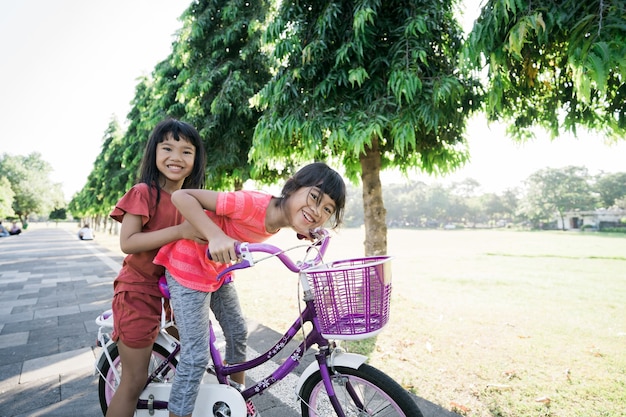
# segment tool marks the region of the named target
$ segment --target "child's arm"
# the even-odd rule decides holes
[[[186,221],[178,225],[169,227],[163,229],[147,232],[143,232],[142,220],[142,216],[126,213],[123,218],[120,233],[120,247],[123,252],[127,254],[138,253],[157,249],[173,241],[180,239],[191,239],[199,242],[203,242],[194,228],[190,223]]]
[[[234,248],[236,240],[228,236],[208,217],[204,211],[205,209],[215,212],[217,202],[218,192],[210,190],[192,189],[182,189],[175,191],[172,195],[172,202],[187,221],[193,225],[206,240],[209,241],[209,249],[212,259],[217,262],[224,263],[229,263],[237,260]]]

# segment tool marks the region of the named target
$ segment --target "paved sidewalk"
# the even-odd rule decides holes
[[[112,295],[112,283],[122,262],[122,257],[100,246],[97,241],[80,241],[72,231],[50,224],[50,226],[28,229],[22,235],[0,238],[0,417],[51,416],[66,417],[101,416],[97,390],[97,379],[93,372],[95,358],[99,351],[95,344],[97,329],[94,319],[99,313],[109,308]],[[294,408],[295,401],[285,401],[293,398],[293,378],[281,383],[254,401],[263,417],[295,417],[301,415]],[[277,333],[250,320],[250,350],[262,352],[278,339]],[[416,399],[425,417],[459,417],[454,414],[422,399]],[[248,376],[255,379],[255,372],[249,372]]]

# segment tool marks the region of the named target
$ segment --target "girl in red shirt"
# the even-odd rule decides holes
[[[206,153],[201,139],[196,129],[186,123],[173,119],[166,119],[158,124],[150,135],[142,161],[139,181],[117,203],[110,216],[121,223],[120,246],[126,255],[121,269],[114,283],[114,296],[112,304],[114,323],[113,340],[117,343],[123,370],[120,383],[109,405],[106,417],[133,416],[139,396],[144,387],[153,344],[159,331],[162,306],[158,280],[164,273],[164,268],[152,262],[161,246],[182,238],[202,241],[191,224],[184,222],[170,198],[174,191],[185,188],[200,188],[204,186]]]

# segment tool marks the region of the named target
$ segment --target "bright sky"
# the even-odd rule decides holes
[[[101,149],[102,139],[113,115],[123,124],[134,96],[138,77],[150,74],[156,65],[170,54],[175,32],[183,25],[177,20],[189,4],[191,0],[32,0],[26,1],[0,0],[0,120],[4,130],[0,140],[0,154],[27,155],[36,150],[53,167],[52,180],[62,184],[66,199],[82,189]]]
[[[446,184],[472,177],[482,185],[479,191],[500,193],[508,188],[522,187],[524,182],[532,173],[545,168],[562,168],[570,165],[587,167],[590,174],[618,172],[626,172],[626,139],[617,144],[607,145],[599,135],[579,133],[577,139],[570,135],[564,135],[552,141],[547,134],[537,134],[537,139],[520,145],[505,135],[505,126],[497,124],[488,125],[483,117],[475,117],[469,121],[467,128],[471,160],[467,165],[444,178],[431,177],[424,174],[411,175],[410,178],[428,183],[437,182]],[[389,182],[398,182],[398,176],[381,177]]]
[[[151,73],[156,64],[169,56],[175,32],[182,26],[178,19],[191,0],[116,0],[98,1],[72,0],[32,0],[28,1],[0,0],[0,120],[4,130],[0,140],[0,154],[27,155],[36,150],[53,167],[52,180],[62,184],[66,200],[83,187],[101,149],[102,138],[113,114],[123,123],[135,93],[138,77]],[[553,143],[543,138],[520,147],[505,136],[501,126],[487,127],[484,121],[477,119],[470,124],[468,135],[472,158],[471,163],[448,179],[457,181],[468,176],[478,180],[486,191],[498,192],[517,185],[535,171],[547,167],[559,168],[569,165],[585,165],[593,172],[626,172],[626,140],[618,146],[608,147],[598,138],[560,138]],[[480,0],[466,0],[470,22],[476,16]],[[415,174],[416,179],[428,180],[425,176]]]

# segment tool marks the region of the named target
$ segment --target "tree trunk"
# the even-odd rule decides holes
[[[381,160],[378,145],[378,138],[374,138],[371,147],[365,149],[365,154],[362,154],[360,159],[361,167],[361,175],[363,186],[363,202],[364,214],[365,236],[364,246],[365,250],[365,256],[370,256],[385,255],[387,252],[387,241],[386,210],[384,206],[382,195],[382,188],[380,180]]]

